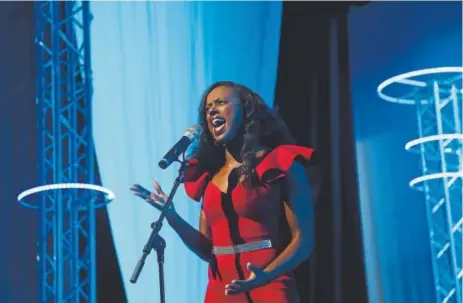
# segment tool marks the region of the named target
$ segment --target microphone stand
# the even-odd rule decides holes
[[[172,202],[173,197],[181,183],[184,183],[184,175],[188,164],[183,154],[183,161],[175,160],[181,164],[173,186],[164,207],[159,216],[158,220],[151,224],[152,231],[143,249],[143,253],[134,270],[130,282],[135,284],[145,263],[147,257],[153,249],[156,251],[159,271],[160,297],[160,302],[165,303],[164,270],[164,251],[166,247],[166,242],[159,234],[162,227],[162,223]]]

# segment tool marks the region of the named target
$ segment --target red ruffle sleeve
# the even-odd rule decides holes
[[[209,180],[209,173],[199,170],[197,159],[190,159],[186,161],[188,161],[189,165],[185,172],[185,179],[184,184],[185,190],[188,196],[192,199],[198,202],[200,201],[202,197],[206,187]]]
[[[295,160],[302,160],[301,163],[305,166],[311,162],[314,154],[314,150],[310,148],[294,145],[281,145],[272,150],[256,167],[256,173],[259,179],[265,182],[269,182],[284,177]]]

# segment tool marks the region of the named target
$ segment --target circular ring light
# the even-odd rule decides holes
[[[410,181],[409,185],[412,189],[413,188],[417,185],[423,182],[437,179],[450,178],[454,177],[458,177],[462,178],[463,176],[463,171],[459,171],[461,172],[453,172],[437,173],[425,175],[415,178],[414,179]],[[416,188],[420,190],[422,189]]]
[[[437,68],[431,68],[413,71],[398,75],[390,78],[384,81],[378,86],[377,91],[378,95],[383,99],[390,102],[401,104],[412,105],[416,103],[416,100],[412,99],[405,99],[398,97],[393,97],[388,95],[383,92],[388,87],[394,84],[404,84],[416,87],[424,88],[429,84],[426,82],[417,80],[413,78],[435,74],[442,74],[446,73],[463,74],[463,67],[439,67]],[[463,89],[460,89],[460,93],[463,93]],[[425,99],[423,102],[427,102]]]
[[[60,183],[58,184],[53,184],[40,186],[28,189],[20,193],[17,198],[18,202],[22,205],[28,207],[36,209],[39,207],[37,206],[26,202],[23,200],[27,197],[37,193],[53,190],[72,189],[85,189],[98,192],[104,194],[107,202],[109,202],[115,198],[115,194],[110,190],[101,186],[91,184],[79,183]]]

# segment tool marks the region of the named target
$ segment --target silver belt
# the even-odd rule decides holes
[[[260,240],[262,241],[253,242],[249,243],[223,247],[218,247],[214,246],[212,249],[213,254],[218,255],[234,254],[254,251],[267,248],[271,248],[272,246],[271,240]]]

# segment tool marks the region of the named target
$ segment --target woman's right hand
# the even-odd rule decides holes
[[[158,194],[149,191],[140,185],[139,184],[135,184],[130,188],[134,194],[142,198],[153,206],[160,211],[163,210],[167,201],[168,197],[164,192],[157,181],[153,181],[153,186]],[[175,214],[175,209],[172,202],[167,213],[168,215]]]

